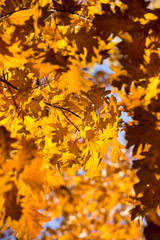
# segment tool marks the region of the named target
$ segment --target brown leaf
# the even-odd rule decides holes
[[[9,191],[4,193],[5,201],[4,205],[5,209],[5,220],[7,217],[11,217],[12,221],[13,219],[15,220],[19,220],[22,214],[22,209],[21,205],[17,201],[18,195],[17,197],[18,190],[14,182],[10,182],[12,183],[12,187]]]

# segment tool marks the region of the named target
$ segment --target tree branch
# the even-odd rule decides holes
[[[64,111],[67,111],[75,116],[79,118],[82,118],[70,110],[66,108],[53,105],[48,103],[44,101],[45,104],[47,105],[61,110],[63,114],[70,123],[80,132],[80,131],[76,125],[68,118]]]
[[[0,76],[0,81],[8,85],[13,88],[17,91],[19,91],[17,87],[14,86],[10,83],[4,79],[3,80]]]
[[[66,13],[70,14],[75,15],[80,18],[84,19],[84,20],[92,22],[92,20],[88,18],[86,18],[72,11],[67,11],[55,9],[50,9],[49,11],[53,13],[62,12],[62,13]]]
[[[15,100],[12,92],[8,83],[8,71],[7,74],[7,80],[5,79],[5,75],[3,70],[3,77],[6,82],[8,89],[11,95],[13,101],[16,108],[17,110],[18,107]]]
[[[16,11],[11,11],[13,12],[8,13],[5,15],[1,17],[0,16],[0,21],[1,21],[6,18],[7,18],[13,14],[14,13],[25,10],[30,10],[26,8],[22,8],[24,9],[20,9]]]
[[[44,101],[45,104],[58,109],[70,112],[72,114],[81,119],[81,117],[70,110],[66,108],[54,105],[48,103]]]
[[[80,131],[76,125],[67,117],[63,109],[61,109],[61,110],[63,114],[70,123],[80,132]]]

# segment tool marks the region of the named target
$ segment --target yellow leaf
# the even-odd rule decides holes
[[[87,176],[88,174],[89,178],[92,178],[99,175],[100,173],[99,165],[98,167],[100,161],[99,152],[96,151],[91,145],[90,143],[90,155],[91,155],[86,164],[85,168],[87,171]]]
[[[155,15],[151,13],[146,13],[144,16],[146,20],[155,20],[159,18]]]
[[[33,13],[29,10],[21,10],[23,11],[19,11],[15,12],[10,16],[8,18],[11,24],[16,25],[24,25],[26,21],[28,21],[30,17],[32,14]]]
[[[39,0],[39,4],[42,8],[51,2],[49,1],[51,0]]]
[[[113,162],[118,162],[120,157],[121,157],[122,154],[121,149],[122,145],[116,140],[118,139],[113,139],[111,147],[112,148],[110,152],[111,160]]]
[[[9,191],[12,187],[12,185],[13,184],[9,183],[10,177],[7,173],[6,175],[1,175],[0,178],[0,195],[1,195],[5,192]]]
[[[150,77],[150,82],[148,86],[146,94],[145,99],[147,102],[149,104],[152,98],[156,96],[160,91],[159,85],[160,81],[159,76],[151,78]]]
[[[73,93],[78,93],[82,90],[86,91],[90,88],[91,84],[91,83],[88,79],[87,81],[87,77],[89,77],[89,74],[88,74],[83,71],[77,66],[73,63],[70,68],[70,70],[66,73],[63,74],[60,78],[58,82],[58,88],[63,89],[69,94],[70,93],[75,92]]]

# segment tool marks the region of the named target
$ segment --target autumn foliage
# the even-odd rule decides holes
[[[110,240],[145,239],[153,239],[152,230],[156,228],[157,240],[160,224],[159,213],[160,195],[160,74],[160,4],[143,0],[41,0],[0,0],[0,161],[0,239],[8,235],[20,240],[43,239],[73,240],[77,239]],[[114,74],[107,74],[105,70],[92,73],[95,63],[101,64],[106,59]],[[120,132],[125,132],[126,146],[122,145]],[[144,216],[148,224],[143,236],[143,220]],[[131,120],[126,123],[122,113],[127,113]],[[62,222],[56,229],[53,223],[54,219]]]

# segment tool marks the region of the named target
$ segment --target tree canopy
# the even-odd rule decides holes
[[[18,239],[44,239],[73,240],[78,239],[109,240],[144,239],[143,230],[143,222],[137,222],[145,217],[149,225],[144,231],[146,239],[153,239],[152,230],[156,228],[155,239],[159,239],[160,225],[159,214],[160,194],[160,74],[160,5],[157,1],[134,0],[23,0],[0,0],[0,7],[0,183],[0,238],[4,238],[6,233]],[[102,64],[106,59],[113,73],[108,75],[105,71],[98,71],[93,76],[92,71],[95,63]],[[54,219],[62,220],[61,226],[55,228],[49,224],[44,228],[44,224]],[[123,146],[119,137],[120,132],[124,132],[127,145]],[[127,123],[123,117],[123,113],[127,113],[131,120]]]

